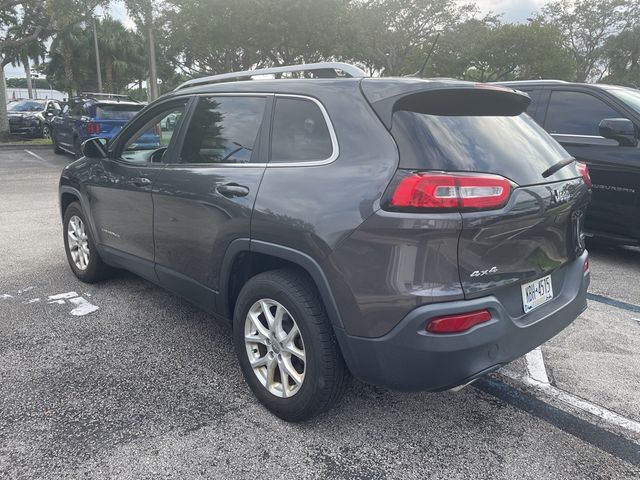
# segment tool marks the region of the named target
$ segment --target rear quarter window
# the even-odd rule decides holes
[[[329,129],[319,106],[314,101],[298,98],[277,98],[275,108],[272,132],[271,151],[271,162],[279,163],[284,162],[310,162],[328,160],[333,154],[333,146]]]
[[[571,156],[530,117],[525,113],[515,116],[451,116],[426,114],[403,110],[394,112],[391,132],[399,148],[400,167],[407,169],[495,173],[510,179],[521,185],[534,184],[575,177],[576,173],[573,168],[565,168],[545,180],[540,174],[557,162]]]

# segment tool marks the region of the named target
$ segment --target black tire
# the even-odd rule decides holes
[[[249,280],[242,289],[237,300],[234,314],[233,329],[234,345],[245,380],[259,401],[275,415],[287,421],[296,422],[306,420],[332,408],[343,394],[350,376],[343,359],[333,331],[316,288],[307,276],[292,270],[276,270],[259,274]],[[245,320],[252,305],[262,298],[275,300],[285,307],[295,320],[304,342],[305,360],[304,378],[298,391],[291,397],[283,398],[271,393],[259,380],[251,367],[244,340]]]
[[[96,248],[85,216],[79,203],[74,201],[67,208],[64,214],[63,225],[63,235],[65,250],[70,268],[78,279],[86,283],[93,283],[101,280],[108,276],[111,270],[102,260],[99,255]],[[69,222],[74,216],[80,218],[85,226],[85,230],[89,252],[86,268],[82,269],[77,266],[73,259],[69,245],[68,230]]]
[[[65,154],[64,150],[60,148],[57,142],[55,134],[55,130],[51,129],[51,137],[53,148],[55,154]]]
[[[49,125],[45,124],[43,124],[40,136],[42,138],[50,138],[51,136],[51,130]]]

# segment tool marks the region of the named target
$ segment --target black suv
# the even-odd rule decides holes
[[[324,63],[235,73],[193,80],[144,108],[111,142],[91,138],[82,145],[85,157],[64,168],[59,186],[67,258],[76,277],[89,283],[104,277],[110,267],[125,268],[182,296],[233,325],[234,343],[245,379],[257,397],[276,415],[294,422],[330,408],[342,394],[349,373],[366,382],[404,390],[444,390],[463,385],[533,349],[566,327],[585,309],[589,272],[582,234],[583,216],[590,194],[587,171],[525,113],[530,98],[511,89],[457,81],[404,78],[365,78],[363,71],[346,64]],[[175,125],[162,133],[162,147],[151,150],[137,140],[172,115]],[[302,72],[309,78],[238,81],[258,75]]]
[[[48,138],[50,135],[50,120],[61,112],[61,108],[59,102],[55,100],[37,100],[29,99],[10,102],[7,106],[10,131],[13,134],[25,135]]]
[[[586,234],[611,243],[636,245],[640,243],[640,150],[638,140],[640,136],[640,90],[612,85],[571,83],[545,80],[501,83],[528,93],[533,100],[527,111],[534,119],[556,138],[571,155],[588,165],[593,183],[593,198],[587,212],[585,227]]]

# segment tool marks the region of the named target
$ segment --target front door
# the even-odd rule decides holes
[[[213,95],[200,97],[190,120],[186,121],[183,146],[174,163],[168,163],[155,182],[153,188],[155,256],[157,277],[162,285],[210,311],[214,309],[215,298],[219,288],[219,272],[228,245],[237,238],[249,238],[252,210],[260,182],[266,166],[265,150],[268,132],[266,126],[272,95]]]
[[[186,99],[161,103],[133,121],[115,140],[108,158],[102,161],[98,171],[93,173],[89,191],[91,205],[99,241],[110,263],[127,268],[146,278],[155,280],[153,232],[153,205],[151,195],[152,187],[158,176],[165,166],[165,162],[172,154],[172,149],[175,143],[173,134],[175,130],[161,131],[159,127],[161,121],[169,115],[177,115],[181,117],[185,109]],[[147,141],[150,136],[156,139],[152,142]]]
[[[585,229],[590,233],[595,233],[624,241],[640,238],[640,148],[620,145],[617,141],[600,136],[598,127],[601,120],[607,118],[625,118],[625,116],[604,100],[585,92],[554,90],[551,94],[545,120],[545,127],[563,146],[570,154],[580,161],[587,163],[593,184],[592,199],[587,211]]]

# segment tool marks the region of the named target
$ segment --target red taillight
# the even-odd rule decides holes
[[[491,320],[491,315],[488,309],[466,313],[442,316],[430,320],[426,327],[426,331],[433,333],[457,333],[466,331],[474,326]]]
[[[589,259],[587,258],[584,263],[583,270],[583,271],[586,275],[587,272],[589,272],[590,266]]]
[[[100,124],[98,123],[91,122],[87,124],[87,133],[92,135],[96,135],[100,133]]]
[[[588,166],[584,163],[580,162],[576,162],[576,165],[580,174],[584,180],[584,181],[587,186],[588,187],[592,187],[592,183],[589,172]]]
[[[416,173],[403,178],[395,189],[390,203],[391,207],[401,208],[456,209],[460,208],[477,209],[496,209],[505,205],[511,193],[511,182],[503,177],[489,174],[473,174],[469,175],[438,173]]]

